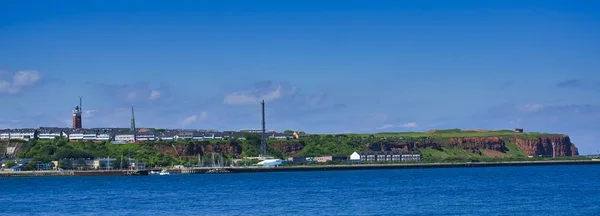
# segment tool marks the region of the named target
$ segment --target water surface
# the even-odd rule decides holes
[[[0,215],[219,215],[441,215],[600,215],[600,165],[572,165],[567,166],[511,167],[426,169],[410,170],[385,170],[258,173],[206,175],[68,177],[0,178]]]

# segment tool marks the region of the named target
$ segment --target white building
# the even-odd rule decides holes
[[[3,130],[1,131],[0,132],[0,140],[8,140],[10,136],[10,132],[7,130]]]
[[[95,133],[87,133],[83,135],[83,140],[88,141],[93,141],[97,139],[97,134]]]
[[[192,132],[182,132],[178,133],[178,134],[174,136],[174,140],[183,139],[194,139],[194,133]]]
[[[203,139],[205,140],[208,140],[215,139],[214,133],[206,133],[203,135]]]
[[[23,140],[28,141],[31,139],[34,139],[36,134],[36,130],[34,129],[18,129],[16,130],[10,130],[10,139],[19,139]]]
[[[152,141],[156,140],[156,135],[152,133],[140,133],[136,135],[136,140],[143,141]]]
[[[40,127],[37,131],[37,138],[43,140],[51,140],[56,138],[57,137],[61,137],[59,138],[66,137],[67,137],[67,135],[66,131],[70,130],[68,128],[48,127]]]
[[[66,134],[62,132],[58,131],[40,131],[38,134],[38,138],[42,140],[46,140],[55,139],[55,137],[59,137],[66,136]]]
[[[350,159],[352,161],[360,161],[361,158],[359,153],[355,152],[353,152],[350,156],[349,160]]]
[[[107,141],[111,140],[111,135],[107,133],[100,133],[96,136],[96,140],[99,141]]]
[[[420,162],[421,160],[421,155],[419,154],[414,153],[411,153],[407,154],[402,154],[402,159],[400,160],[405,161]]]
[[[157,135],[157,139],[162,140],[174,140],[174,136],[176,136],[176,134],[174,133],[170,133],[166,132],[168,133],[162,133]]]
[[[135,135],[133,134],[117,134],[119,135],[115,135],[115,141],[120,142],[135,142]]]
[[[70,133],[68,136],[69,140],[83,140],[84,138],[84,133],[82,132],[73,132],[75,133]]]

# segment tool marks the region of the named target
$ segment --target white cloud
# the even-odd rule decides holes
[[[377,128],[377,129],[382,130],[382,129],[399,128],[415,128],[419,126],[417,124],[413,122],[408,122],[410,123],[401,124],[397,125],[393,124],[386,124],[382,126]]]
[[[198,119],[198,115],[191,115],[193,116],[189,116],[183,119],[181,122],[182,125],[187,125],[191,123],[196,122]]]
[[[18,71],[12,76],[12,81],[0,80],[0,93],[15,94],[21,92],[23,88],[31,86],[37,83],[41,78],[41,74],[37,71]]]
[[[223,103],[230,105],[237,105],[254,104],[258,103],[262,100],[265,100],[265,102],[271,101],[279,99],[282,95],[282,88],[279,84],[274,90],[265,92],[261,94],[255,90],[251,91],[247,91],[233,92],[225,96]]]
[[[97,111],[95,110],[83,110],[83,112],[82,117],[85,118],[90,118],[94,116],[96,114],[93,114]]]
[[[41,78],[40,74],[36,71],[19,71],[14,75],[13,80],[13,85],[17,87],[29,86],[34,84],[39,81],[40,77]]]
[[[150,93],[150,95],[148,99],[150,100],[154,100],[158,99],[161,95],[161,92],[157,90],[152,90]]]
[[[201,121],[205,120],[208,116],[208,113],[205,111],[204,111],[200,113],[199,120]]]
[[[319,92],[311,97],[307,98],[306,103],[309,107],[311,107],[315,106],[319,104],[325,99],[327,95],[323,92]]]
[[[527,104],[523,105],[516,106],[517,110],[524,112],[535,112],[544,109],[544,105],[540,104]]]
[[[180,124],[184,126],[199,121],[203,121],[208,117],[208,113],[205,111],[204,111],[199,114],[200,115],[195,114],[184,118],[180,123]]]

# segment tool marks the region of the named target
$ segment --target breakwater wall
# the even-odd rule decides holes
[[[324,171],[347,170],[358,170],[381,169],[415,169],[438,168],[465,168],[488,167],[515,166],[538,166],[561,165],[600,165],[600,161],[584,160],[579,161],[527,161],[505,162],[492,162],[470,163],[425,163],[403,164],[365,164],[343,165],[323,165],[301,166],[291,166],[269,167],[245,167],[225,168],[233,173],[269,172],[283,172],[306,171]]]
[[[148,175],[148,170],[93,170],[91,171],[4,171],[0,172],[0,177],[39,177],[60,176],[131,176],[144,175]]]
[[[177,169],[168,169],[169,173],[174,174],[213,174],[236,173],[280,172],[313,171],[332,171],[355,170],[396,169],[416,169],[439,168],[465,168],[488,167],[515,166],[539,166],[562,165],[584,165],[588,164],[593,165],[600,165],[600,161],[588,160],[567,160],[563,161],[526,161],[504,162],[448,163],[412,163],[390,164],[365,164],[359,163],[348,165],[319,165],[297,166],[262,167],[255,166],[241,167],[224,167],[217,169],[209,167],[204,167]],[[155,169],[152,171],[159,171],[162,169]]]
[[[5,172],[0,172],[0,177],[35,177],[56,176],[73,176],[75,172],[69,171],[63,171],[65,172],[57,171],[8,171],[3,171]]]
[[[397,169],[416,169],[439,168],[466,168],[489,167],[514,166],[540,166],[563,165],[600,165],[600,160],[571,160],[569,161],[526,161],[504,162],[457,163],[427,163],[383,164],[360,164],[360,163],[348,165],[320,165],[298,166],[262,167],[253,166],[245,167],[223,167],[218,169],[207,167],[179,169],[169,169],[170,174],[208,174],[239,173],[276,172],[318,171],[332,171],[355,170]],[[0,177],[30,177],[53,176],[126,176],[141,175],[139,176],[149,175],[149,170],[95,170],[93,171],[6,171],[0,172]],[[151,169],[154,171],[159,171],[162,169]]]

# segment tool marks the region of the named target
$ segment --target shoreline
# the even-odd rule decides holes
[[[596,160],[567,160],[565,161],[524,161],[502,162],[482,162],[460,163],[424,163],[402,164],[363,164],[341,165],[322,165],[300,166],[261,167],[229,167],[213,168],[209,167],[178,169],[167,169],[171,174],[218,174],[241,173],[278,172],[324,171],[364,170],[391,169],[420,169],[443,168],[470,168],[493,167],[520,166],[541,166],[564,165],[600,165],[600,161]],[[148,169],[146,170],[103,170],[81,171],[4,171],[0,172],[0,178],[7,177],[39,177],[62,176],[147,176],[151,170],[162,170],[160,169]]]
[[[326,171],[349,170],[359,170],[382,169],[423,169],[446,168],[470,168],[493,167],[524,166],[534,166],[579,165],[600,165],[600,161],[584,160],[567,160],[563,161],[524,161],[502,162],[478,162],[456,163],[423,163],[401,164],[366,164],[344,165],[324,165],[302,166],[276,167],[248,167],[224,168],[236,173],[261,172],[277,172],[300,171]]]

